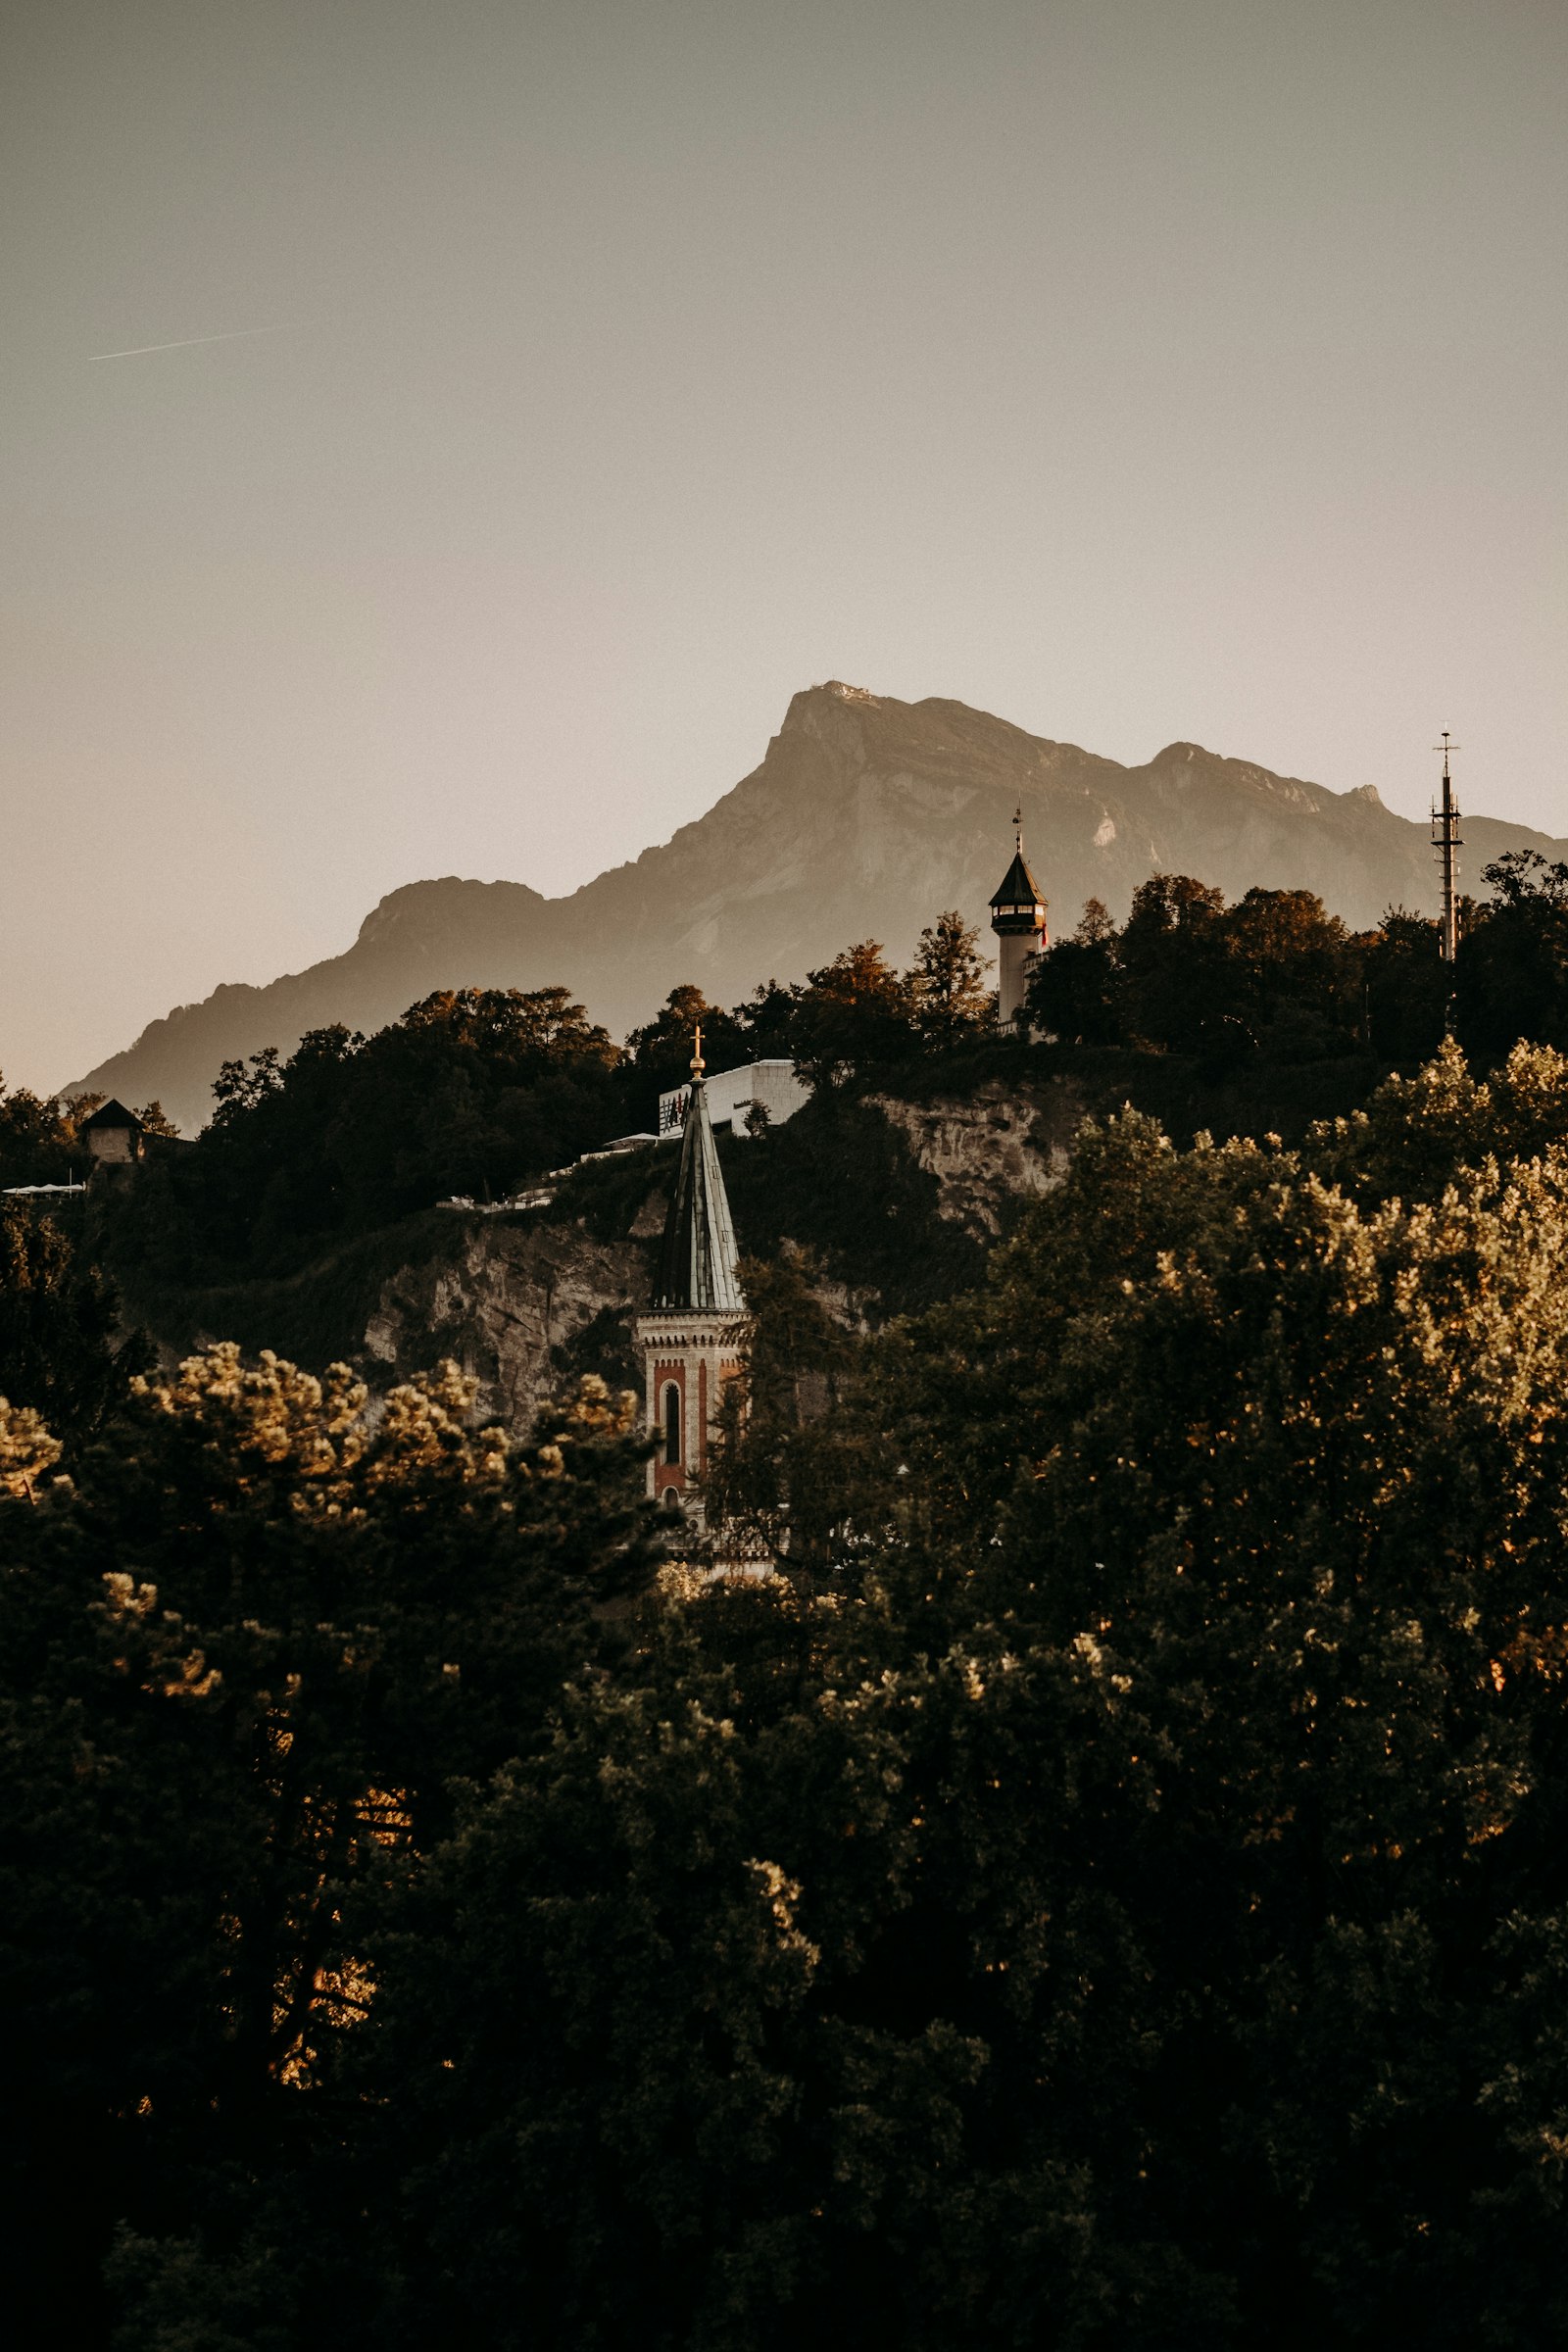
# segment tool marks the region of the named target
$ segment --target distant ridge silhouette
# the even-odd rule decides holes
[[[1119,919],[1138,884],[1155,869],[1190,872],[1237,897],[1250,886],[1310,888],[1354,927],[1371,926],[1390,903],[1435,912],[1436,877],[1426,826],[1391,813],[1370,785],[1343,794],[1180,742],[1136,767],[1042,738],[952,700],[902,702],[834,681],[797,693],[760,764],[697,821],[564,899],[549,900],[522,884],[441,879],[409,884],[381,900],[347,952],[265,986],[227,985],[149,1025],[135,1042],[73,1083],[140,1103],[156,1097],[187,1132],[206,1122],[219,1063],[271,1044],[289,1052],[305,1030],[338,1020],[368,1033],[440,986],[565,984],[616,1035],[650,1015],[674,984],[693,979],[716,1001],[733,1002],[768,976],[796,979],[851,942],[872,936],[906,961],[922,927],[950,906],[980,921],[1010,848],[1012,808],[1021,805],[1030,861],[1051,901],[1054,935],[1071,930],[1086,897],[1100,896]],[[1473,889],[1485,863],[1511,847],[1568,858],[1568,842],[1467,812],[1463,873]]]

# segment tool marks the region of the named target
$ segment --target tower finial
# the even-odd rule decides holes
[[[1021,802],[1016,808],[1013,821],[1015,832],[1015,847],[1020,857],[1022,852],[1021,811]]]
[[[706,1065],[702,1052],[702,1026],[700,1021],[694,1025],[694,1049],[691,1069],[693,1081],[701,1081]]]

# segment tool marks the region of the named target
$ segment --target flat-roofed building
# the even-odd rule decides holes
[[[754,1103],[760,1105],[770,1125],[781,1125],[808,1100],[808,1090],[796,1074],[793,1062],[787,1058],[764,1058],[705,1079],[708,1116],[714,1129],[727,1127],[734,1136],[748,1134],[747,1115]],[[692,1090],[689,1085],[663,1092],[659,1103],[659,1133],[661,1140],[681,1134]]]

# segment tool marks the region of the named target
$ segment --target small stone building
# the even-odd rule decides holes
[[[116,1099],[110,1099],[82,1122],[78,1132],[85,1141],[94,1166],[133,1163],[142,1157],[144,1132],[141,1120]]]

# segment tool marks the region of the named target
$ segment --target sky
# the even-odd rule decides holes
[[[1180,738],[1425,814],[1439,729],[1454,731],[1461,803],[1567,835],[1568,10],[1560,0],[36,0],[11,3],[0,40],[0,1067],[9,1085],[63,1086],[173,1004],[339,953],[385,891],[451,872],[566,892],[696,817],[759,761],[795,690],[832,676],[906,699],[949,695],[1130,763]]]

